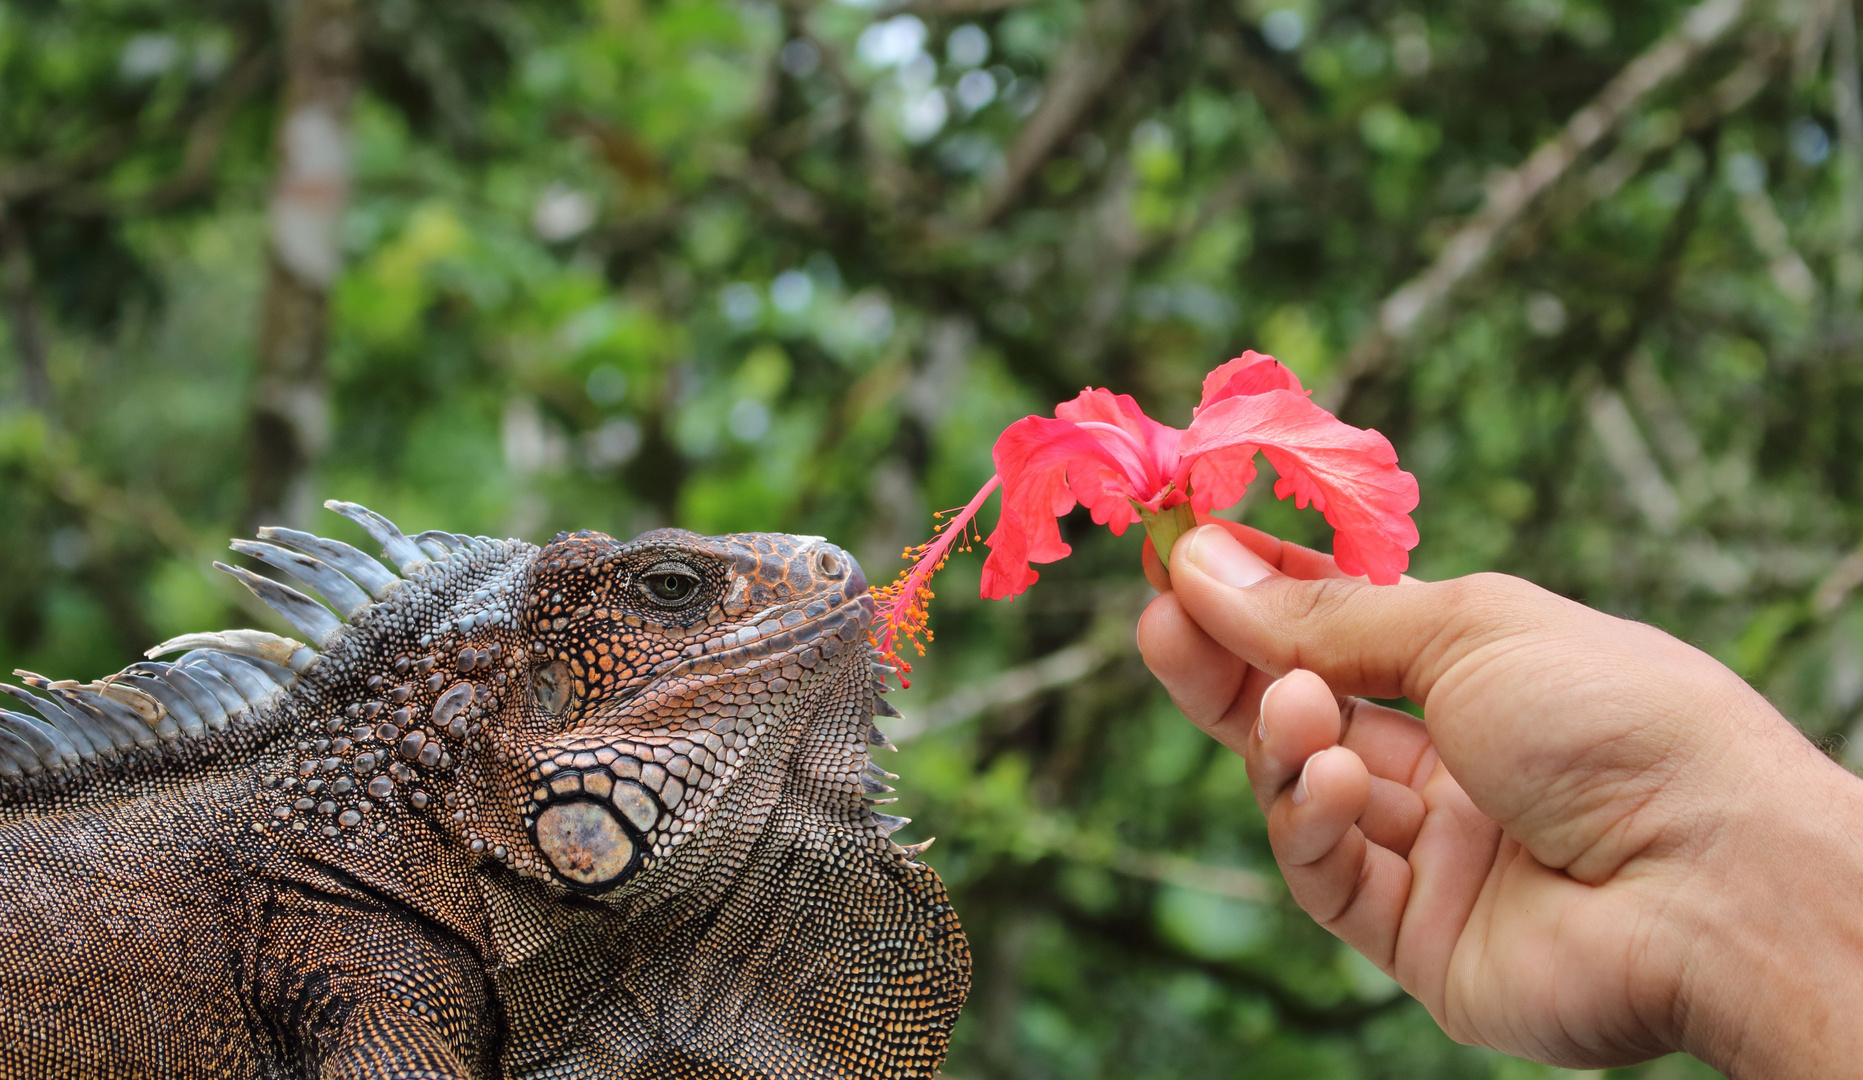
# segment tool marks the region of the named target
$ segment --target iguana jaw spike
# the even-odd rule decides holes
[[[935,843],[936,837],[931,837],[923,841],[908,845],[897,845],[900,853],[910,859],[915,860]]]

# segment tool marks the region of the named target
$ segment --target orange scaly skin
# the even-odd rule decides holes
[[[855,560],[821,539],[762,533],[710,538],[666,529],[623,543],[594,532],[561,537],[546,547],[428,532],[411,539],[359,506],[332,504],[381,541],[398,574],[345,545],[279,529],[237,548],[318,588],[343,618],[273,581],[247,581],[312,643],[243,631],[176,639],[189,652],[174,664],[142,664],[88,686],[37,679],[0,720],[0,1080],[61,1076],[287,1078],[932,1077],[969,984],[968,946],[935,873],[888,837],[904,821],[875,812],[867,796],[888,790],[868,754],[884,705],[867,636],[874,605]]]

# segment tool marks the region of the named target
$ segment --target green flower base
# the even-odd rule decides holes
[[[1142,507],[1138,507],[1138,511],[1159,558],[1168,571],[1171,551],[1178,539],[1185,533],[1196,527],[1195,517],[1190,504],[1185,502],[1158,513],[1154,513]]]

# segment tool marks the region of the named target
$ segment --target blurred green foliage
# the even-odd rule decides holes
[[[384,0],[355,7],[363,45],[342,275],[331,292],[322,495],[363,501],[409,526],[543,538],[560,529],[820,532],[858,550],[873,580],[990,474],[990,443],[1005,424],[1094,384],[1134,393],[1155,417],[1184,424],[1203,372],[1248,346],[1277,354],[1310,384],[1337,389],[1345,419],[1387,432],[1422,485],[1420,576],[1503,570],[1689,638],[1732,665],[1841,757],[1863,702],[1863,433],[1854,12],[1817,0],[1749,5],[1738,26],[1623,115],[1496,235],[1495,255],[1412,330],[1378,344],[1380,305],[1496,197],[1495,186],[1689,10],[1676,0],[1048,0],[794,1]],[[1082,519],[1065,523],[1077,552],[1013,605],[977,601],[977,560],[959,557],[939,582],[934,648],[903,695],[902,804],[953,892],[977,953],[977,981],[948,1066],[951,1077],[1542,1077],[1572,1075],[1453,1045],[1389,981],[1305,920],[1280,889],[1240,764],[1182,722],[1133,655],[1138,538],[1114,539]],[[207,566],[240,520],[283,46],[277,4],[25,0],[0,7],[0,241],[5,257],[0,423],[0,647],[7,665],[85,677],[116,669],[155,639],[259,618]],[[1319,516],[1257,498],[1247,520],[1289,538],[1324,546]],[[1670,1079],[1713,1074],[1673,1058],[1611,1075]]]

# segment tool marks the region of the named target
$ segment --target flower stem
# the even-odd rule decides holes
[[[1160,560],[1168,570],[1171,551],[1180,536],[1197,526],[1190,503],[1185,502],[1156,513],[1139,506],[1139,513]]]

